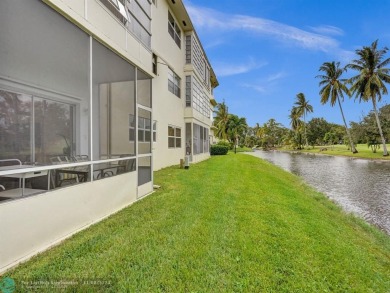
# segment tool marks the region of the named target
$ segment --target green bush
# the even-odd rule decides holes
[[[226,155],[228,153],[229,147],[224,145],[220,145],[216,144],[218,145],[211,145],[210,152],[211,155]]]
[[[225,146],[229,148],[229,149],[233,149],[233,143],[230,142],[226,140],[222,140],[218,141],[217,145]]]

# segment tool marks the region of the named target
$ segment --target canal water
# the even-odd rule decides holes
[[[354,159],[343,157],[337,157],[311,154],[282,152],[274,151],[256,151],[250,154],[262,158],[286,170],[303,178],[307,183],[326,195],[331,199],[343,207],[345,211],[354,213],[380,228],[390,235],[390,162],[374,161],[359,159]]]

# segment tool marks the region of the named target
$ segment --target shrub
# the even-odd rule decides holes
[[[216,144],[218,145],[211,145],[210,152],[211,155],[226,155],[228,153],[229,147],[224,145],[220,145]]]
[[[234,144],[226,140],[221,140],[216,144],[218,145],[225,146],[229,148],[229,149],[233,149]]]
[[[226,140],[221,140],[217,142],[217,145],[220,145],[230,147],[230,143]]]

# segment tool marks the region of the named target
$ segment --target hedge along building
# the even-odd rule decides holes
[[[185,34],[196,36],[182,1],[173,1],[121,0],[2,0],[0,4],[0,240],[0,272],[9,268],[145,196],[153,191],[153,169],[175,164],[189,152],[195,162],[208,156],[207,129],[211,122],[211,116],[194,113],[199,102],[191,83],[186,87],[187,76],[196,77],[203,95],[203,109],[212,109],[212,89],[217,83],[203,50],[199,51],[209,71],[209,87],[186,61]],[[189,149],[184,147],[186,136],[191,144]],[[172,51],[171,42],[181,50]],[[198,150],[199,141],[203,142],[201,154]],[[204,128],[202,137],[198,126]]]

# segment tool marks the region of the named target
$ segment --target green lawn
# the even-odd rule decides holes
[[[252,148],[244,147],[237,147],[236,151],[237,153],[242,152],[253,152],[253,149]],[[234,147],[231,151],[230,149],[229,152],[234,153]]]
[[[155,173],[155,183],[163,186],[157,192],[86,230],[6,274],[14,279],[19,288],[23,282],[41,282],[55,280],[86,280],[98,278],[112,282],[105,287],[101,285],[87,285],[77,291],[104,292],[349,292],[390,292],[390,237],[353,216],[347,215],[322,195],[305,185],[301,179],[253,156],[231,153],[225,156],[213,157],[207,161],[192,166],[187,170],[171,167]],[[69,291],[75,288],[67,286]]]
[[[390,160],[390,156],[383,157],[383,148],[378,149],[376,153],[373,153],[371,149],[365,144],[359,144],[355,146],[359,153],[354,154],[344,145],[321,146],[310,147],[300,151],[302,152],[317,153],[340,156],[345,156],[359,158],[371,159]],[[390,153],[390,144],[386,144],[387,148]],[[319,150],[326,147],[327,151],[321,151]]]

